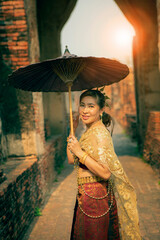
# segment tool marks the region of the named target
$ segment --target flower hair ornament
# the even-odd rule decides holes
[[[99,89],[97,87],[97,91],[98,90],[104,95],[105,99],[105,106],[110,108],[108,109],[111,109],[111,107],[108,103],[107,100],[110,99],[106,94],[104,90],[105,86],[103,86],[103,87]]]

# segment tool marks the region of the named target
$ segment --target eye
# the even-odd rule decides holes
[[[84,104],[80,104],[80,107],[84,107]]]
[[[94,108],[94,105],[90,105],[89,108]]]

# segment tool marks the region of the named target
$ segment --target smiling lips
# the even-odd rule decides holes
[[[82,115],[82,117],[85,121],[86,120],[90,117],[88,116]]]

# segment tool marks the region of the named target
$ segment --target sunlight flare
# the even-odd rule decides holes
[[[134,32],[129,29],[121,28],[123,29],[118,29],[115,31],[114,38],[115,44],[116,44],[120,47],[125,47],[125,48],[129,47],[132,43],[133,35],[134,37]]]

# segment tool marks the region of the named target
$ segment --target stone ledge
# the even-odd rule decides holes
[[[37,157],[35,156],[28,156],[26,157],[19,157],[9,158],[9,160],[3,165],[1,165],[1,168],[3,168],[4,172],[5,173],[7,178],[0,186],[0,192],[4,190],[4,189],[8,187],[8,185],[16,181],[17,177],[23,174],[23,172],[30,168],[37,160]]]

